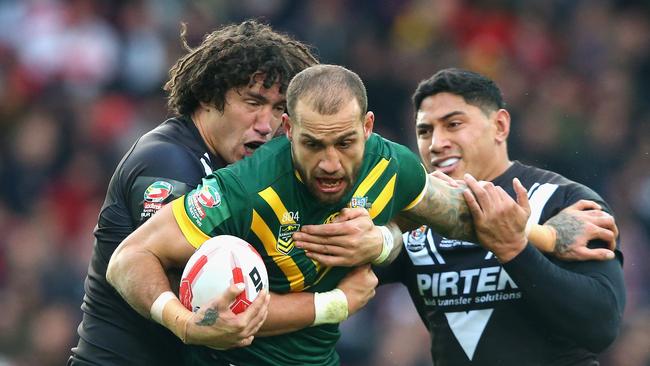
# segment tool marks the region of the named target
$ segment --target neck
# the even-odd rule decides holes
[[[505,148],[503,149],[499,149],[496,154],[492,159],[493,163],[490,166],[489,170],[486,170],[487,175],[486,173],[485,177],[481,177],[481,180],[491,181],[500,176],[514,163],[510,160]]]
[[[209,135],[206,129],[205,123],[205,119],[203,115],[202,108],[198,108],[195,112],[192,113],[191,118],[192,121],[196,127],[204,143],[212,155],[218,156],[217,152],[214,148],[212,143],[208,136]]]

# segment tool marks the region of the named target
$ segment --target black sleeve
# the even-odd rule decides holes
[[[408,266],[408,263],[404,262],[410,259],[407,258],[406,250],[402,248],[401,252],[395,260],[390,264],[386,266],[373,266],[372,268],[379,280],[379,285],[387,284],[392,283],[403,283]]]
[[[529,244],[519,255],[503,266],[525,294],[531,306],[541,317],[540,321],[550,325],[559,334],[567,337],[588,350],[598,353],[605,349],[617,336],[625,303],[625,290],[622,271],[622,257],[617,250],[617,259],[607,261],[563,262],[554,263]]]
[[[132,220],[132,224],[136,227],[141,225],[164,205],[181,196],[196,186],[204,174],[204,170],[200,163],[188,150],[181,146],[170,142],[159,141],[141,141],[125,161],[122,171],[125,189],[124,194]]]

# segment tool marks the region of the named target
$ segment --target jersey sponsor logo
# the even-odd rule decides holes
[[[217,207],[221,204],[221,197],[217,189],[212,186],[208,185],[204,185],[201,189],[195,192],[195,196],[197,201],[203,206],[208,208],[212,208]]]
[[[168,182],[164,181],[156,181],[147,188],[144,193],[144,201],[152,203],[158,203],[162,202],[172,194],[173,188],[172,184]]]
[[[498,295],[506,295],[500,293],[490,297],[481,296],[481,294],[491,292],[498,291],[502,292],[515,290],[519,288],[514,281],[501,266],[467,269],[460,271],[435,272],[431,274],[421,273],[417,274],[417,282],[420,295],[425,299],[425,304],[442,306],[449,305],[465,305],[471,303],[479,303],[506,300],[511,299],[511,296],[495,296]],[[434,298],[444,297],[447,299],[439,299],[436,302]],[[463,297],[469,295],[477,295],[475,297]],[[516,298],[522,297],[520,292]]]
[[[470,242],[452,239],[444,238],[443,237],[439,244],[440,249],[447,249],[461,246],[468,247],[472,247],[477,245],[477,244]]]
[[[426,236],[427,226],[423,225],[417,229],[410,232],[407,239],[406,246],[407,250],[414,253],[424,249],[426,242]]]
[[[293,233],[298,231],[300,227],[300,224],[294,224],[285,224],[280,226],[279,230],[277,243],[276,248],[278,251],[286,255],[294,248],[294,241],[292,237]]]

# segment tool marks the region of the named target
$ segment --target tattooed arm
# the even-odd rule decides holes
[[[110,260],[107,271],[107,280],[136,311],[146,318],[152,318],[165,326],[187,344],[201,344],[223,349],[232,347],[249,345],[252,341],[253,337],[266,318],[269,295],[259,296],[247,310],[239,314],[235,314],[229,309],[229,305],[242,290],[232,286],[225,294],[214,299],[195,314],[185,308],[171,292],[170,285],[164,271],[171,268],[182,268],[195,250],[185,238],[172,215],[171,205],[167,205],[125,239],[115,251]],[[152,310],[152,306],[156,300],[160,300],[157,313]]]
[[[594,260],[613,259],[618,235],[618,230],[613,216],[602,210],[601,206],[594,201],[580,200],[548,220],[545,225],[553,227],[557,234],[557,238],[552,253],[555,257],[564,260]],[[600,239],[606,244],[606,248],[591,248],[587,247],[589,240]]]
[[[477,241],[470,212],[462,193],[467,188],[456,186],[452,186],[447,182],[431,175],[427,175],[427,181],[424,194],[422,200],[412,208],[401,213],[397,218],[401,226],[406,222],[418,223],[416,227],[424,224],[429,226],[436,232],[443,236],[451,238],[475,242]],[[414,227],[401,227],[405,231]]]

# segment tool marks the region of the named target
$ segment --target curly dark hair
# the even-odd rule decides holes
[[[289,82],[294,75],[307,67],[319,63],[311,52],[310,47],[286,35],[273,31],[271,27],[253,20],[248,20],[236,25],[226,26],[206,35],[202,43],[194,49],[188,46],[186,38],[187,28],[182,23],[181,38],[184,48],[189,52],[179,59],[169,71],[170,77],[163,88],[168,94],[168,107],[171,112],[180,115],[190,115],[202,102],[216,105],[219,110],[223,111],[226,93],[229,89],[254,85],[253,75],[258,72],[265,75],[263,86],[269,89],[275,82],[280,82],[280,92],[284,93]]]

